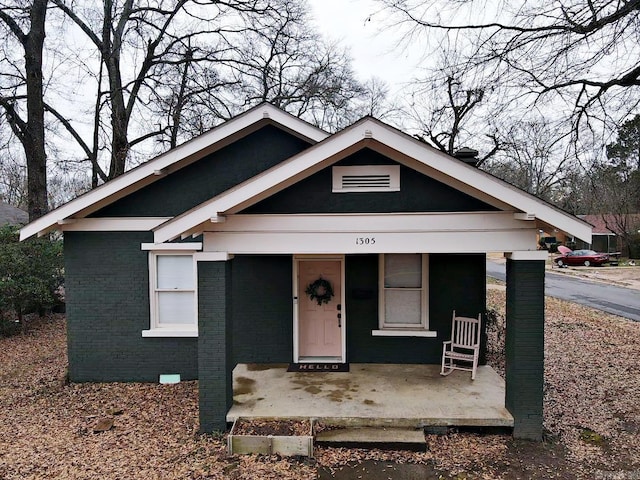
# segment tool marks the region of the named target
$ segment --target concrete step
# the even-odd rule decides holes
[[[340,428],[321,431],[316,434],[316,443],[339,446],[353,445],[362,446],[392,446],[400,448],[418,449],[422,450],[426,449],[426,441],[423,429],[392,428],[358,427],[350,427],[348,428]]]

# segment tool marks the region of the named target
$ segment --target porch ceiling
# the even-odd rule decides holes
[[[474,382],[466,372],[455,372],[447,377],[439,376],[439,365],[357,364],[350,364],[350,373],[288,373],[283,364],[238,364],[234,370],[234,404],[227,416],[227,421],[231,422],[238,418],[287,419],[313,418],[329,424],[355,426],[389,426],[419,428],[425,426],[513,426],[513,418],[504,406],[505,392],[504,380],[489,366],[480,366]]]

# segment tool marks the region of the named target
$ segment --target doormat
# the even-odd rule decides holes
[[[318,372],[318,373],[325,372],[349,372],[349,363],[290,363],[287,372],[309,372],[313,373]]]

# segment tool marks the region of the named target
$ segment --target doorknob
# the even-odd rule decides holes
[[[338,327],[341,328],[341,315],[339,312],[337,315],[338,323]]]

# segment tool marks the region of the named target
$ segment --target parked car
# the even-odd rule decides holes
[[[562,254],[554,259],[554,261],[558,266],[562,267],[566,265],[577,266],[581,265],[588,266],[598,266],[609,262],[609,254],[601,253],[591,250],[576,250],[574,251],[564,246],[559,246],[558,251]]]

